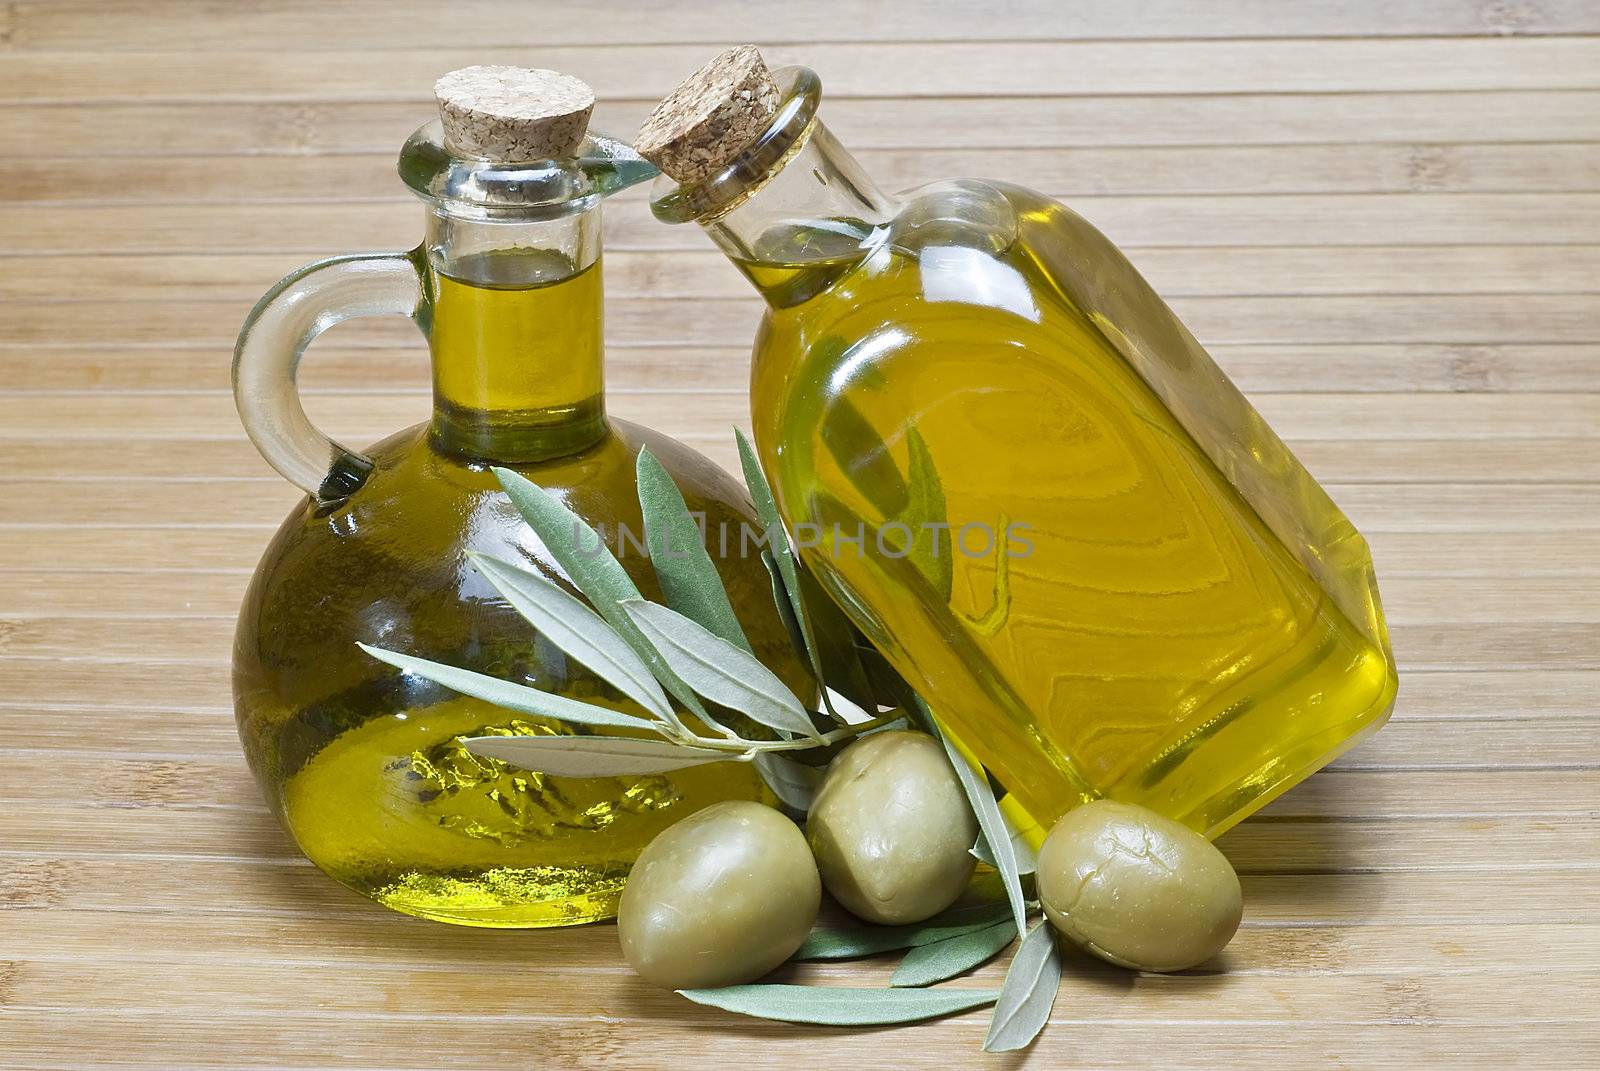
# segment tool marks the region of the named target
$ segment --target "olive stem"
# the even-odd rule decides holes
[[[748,759],[758,753],[808,749],[813,747],[830,745],[892,722],[903,716],[895,711],[871,720],[828,732],[813,738],[799,738],[791,740],[767,740],[755,741],[736,736],[726,739],[702,737],[686,729],[680,738],[686,745],[715,750],[744,752]]]

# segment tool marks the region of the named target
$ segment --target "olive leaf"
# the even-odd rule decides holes
[[[788,1022],[830,1025],[878,1025],[918,1021],[954,1013],[993,1003],[999,997],[998,991],[962,988],[940,989],[893,989],[767,984],[749,984],[710,989],[677,990],[690,1001],[750,1016]]]
[[[538,485],[509,469],[495,467],[493,471],[512,503],[579,589],[596,604],[596,609],[610,621],[613,617],[606,605],[641,596],[635,584],[593,528]],[[588,548],[582,544],[592,539]]]
[[[523,768],[562,777],[604,777],[631,776],[665,772],[708,763],[744,759],[741,754],[652,740],[621,737],[519,736],[495,736],[466,737],[462,741],[470,753],[498,760]]]
[[[1061,980],[1061,964],[1054,931],[1050,923],[1041,921],[1024,939],[1008,971],[992,1017],[991,1026],[983,1045],[984,1051],[1006,1051],[1027,1047],[1047,1023]]]
[[[1027,839],[1011,825],[1007,818],[1006,825],[1019,877],[1024,877],[1036,873],[1037,863],[1037,853]],[[999,866],[984,834],[980,833],[978,839],[970,851],[975,858],[999,870]]]
[[[792,958],[797,961],[845,959],[857,958],[895,949],[911,948],[943,941],[994,926],[1000,922],[1009,922],[1009,907],[1003,903],[989,903],[947,910],[921,923],[899,926],[883,926],[853,921],[815,928]]]
[[[769,574],[774,603],[790,637],[791,645],[795,651],[805,653],[810,658],[804,635],[796,615],[794,606],[789,597],[779,568],[771,551],[764,549],[761,554],[761,559]]]
[[[832,686],[859,706],[867,707],[873,703],[874,688],[861,663],[856,644],[857,630],[848,617],[824,591],[814,575],[803,567],[797,565],[798,598],[805,609],[817,647],[817,659],[822,668],[824,683]]]
[[[914,697],[914,703],[943,744],[947,755],[961,782],[1002,880],[1012,910],[1017,931],[1024,933],[1026,912],[1019,865],[1012,843],[1008,826],[985,774],[965,753],[955,746],[921,697]]]
[[[670,727],[662,722],[641,718],[471,671],[358,643],[364,652],[376,659],[466,695],[521,713],[587,726],[645,730],[665,736],[670,734]],[[577,737],[586,741],[593,737]]]
[[[425,659],[361,645],[370,656],[458,692],[512,710],[577,726],[645,731],[666,740],[582,735],[472,737],[465,742],[474,753],[561,776],[628,776],[720,761],[753,761],[779,798],[798,810],[807,807],[821,772],[781,754],[905,724],[905,718],[868,713],[878,707],[878,685],[867,678],[855,628],[820,592],[815,602],[843,622],[830,639],[845,644],[859,681],[864,703],[824,686],[824,703],[836,702],[849,716],[830,711],[844,726],[821,734],[797,698],[750,653],[735,619],[718,622],[718,604],[732,605],[701,541],[691,540],[705,558],[691,573],[673,574],[694,592],[704,623],[668,607],[645,602],[630,576],[594,530],[554,497],[513,471],[496,469],[507,495],[588,605],[536,570],[483,555],[469,555],[481,571],[540,633],[642,707],[648,716],[641,717]],[[763,557],[773,578],[773,596],[792,636],[816,666],[820,662],[815,636],[802,627],[807,612],[802,587],[810,578],[800,570],[777,518],[773,497],[746,439],[739,435],[742,459],[773,544]],[[641,507],[661,532],[699,533],[677,487],[647,450],[639,460]],[[778,740],[746,739],[711,716],[699,697],[702,692],[715,703],[741,711],[778,732]],[[667,699],[667,693],[725,739],[706,739],[687,726]],[[888,948],[950,936],[958,931],[945,928],[910,936],[890,934]],[[999,918],[983,917],[973,925],[994,924]],[[674,665],[683,668],[696,684],[681,677]]]
[[[734,611],[724,585],[703,542],[703,533],[690,514],[678,486],[647,447],[636,456],[637,488],[652,565],[666,599],[666,604],[725,640],[747,651],[753,651]]]
[[[876,719],[877,715],[864,709],[848,697],[830,688],[826,688],[827,697],[831,702],[837,717],[847,725],[859,725]]]
[[[661,654],[675,674],[703,697],[719,705],[742,712],[762,725],[814,738],[818,735],[804,707],[779,679],[756,658],[670,608],[640,599],[629,599],[619,604],[645,636]]]
[[[1013,921],[1008,918],[996,924],[937,942],[912,947],[893,974],[890,985],[897,987],[920,987],[943,981],[985,963],[1011,944],[1017,934]]]
[[[669,693],[693,713],[706,719],[706,712],[691,688],[673,673],[665,660],[620,607],[622,600],[643,598],[635,584],[595,530],[541,487],[509,469],[495,467],[494,471],[508,497],[572,581],[607,622],[638,654]],[[680,726],[674,713],[668,719]]]
[[[911,725],[908,719],[902,715],[881,723],[872,728],[864,729],[860,735],[864,737],[883,732],[904,731],[911,731]],[[887,713],[894,714],[894,710]]]
[[[873,699],[872,685],[859,660],[855,645],[856,629],[799,562],[777,510],[775,497],[752,447],[741,431],[735,429],[743,473],[770,545],[762,557],[772,575],[774,596],[787,625],[796,637],[795,646],[803,651],[819,684],[832,686],[860,706],[868,707]],[[838,715],[826,690],[822,693],[824,710],[838,721],[846,721]]]
[[[884,516],[893,516],[905,509],[910,493],[899,469],[881,435],[864,413],[849,400],[849,395],[833,395],[825,411],[823,441],[840,470],[862,496]],[[813,353],[822,352],[821,360],[829,364],[848,360],[849,348],[841,338],[832,337],[821,340],[813,349]]]
[[[869,682],[876,705],[882,707],[907,708],[912,707],[911,695],[912,689],[876,648],[857,646],[856,654]],[[907,712],[920,721],[918,713],[913,709]]]
[[[816,791],[820,785],[823,774],[819,769],[774,753],[757,754],[754,763],[764,780],[781,802],[803,814],[809,810]]]
[[[915,426],[907,428],[909,502],[900,520],[914,531],[910,555],[913,564],[946,603],[952,592],[956,533],[948,523],[947,506],[942,484],[930,450]]]
[[[769,554],[778,574],[773,587],[782,589],[783,600],[788,603],[792,616],[801,636],[801,647],[820,686],[827,678],[820,656],[817,640],[803,604],[799,582],[798,564],[777,508],[774,495],[751,445],[741,430],[735,428],[735,436],[746,484],[768,541]],[[828,701],[825,692],[823,698],[825,709]]]
[[[531,625],[564,652],[590,669],[640,705],[665,719],[670,713],[670,703],[647,665],[604,619],[588,606],[540,574],[483,554],[468,552],[469,559]]]

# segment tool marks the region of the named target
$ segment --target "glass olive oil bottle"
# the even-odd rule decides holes
[[[652,206],[662,221],[698,220],[767,301],[754,349],[751,394],[755,442],[786,522],[820,583],[1030,817],[1046,827],[1070,808],[1097,796],[1144,804],[1214,837],[1321,766],[1387,719],[1397,679],[1366,542],[1122,254],[1086,221],[1055,201],[1006,182],[949,181],[885,196],[817,119],[820,84],[804,67],[767,74],[753,48],[720,55],[677,90],[646,123],[636,145],[665,171]]]
[[[377,663],[355,647],[362,641],[639,714],[622,694],[537,635],[465,557],[470,550],[531,564],[559,581],[560,569],[503,495],[490,465],[508,466],[551,491],[606,538],[646,597],[661,597],[650,562],[636,549],[642,524],[635,482],[635,456],[648,445],[710,526],[757,523],[743,488],[706,459],[670,438],[606,416],[603,385],[600,200],[655,173],[624,145],[583,132],[591,95],[572,78],[500,68],[461,71],[439,83],[445,120],[422,127],[401,152],[401,177],[428,204],[426,240],[411,253],[340,258],[304,268],[281,282],[253,312],[240,339],[234,378],[241,417],[266,459],[309,493],[278,531],[251,583],[236,633],[234,676],[238,723],[245,752],[265,794],[304,853],[333,878],[393,909],[441,921],[486,926],[555,926],[611,917],[630,864],[650,838],[680,818],[720,799],[769,799],[750,765],[724,762],[659,776],[583,780],[548,777],[469,754],[460,739],[471,735],[551,733],[556,724],[494,707]],[[314,334],[338,319],[379,312],[411,316],[429,340],[433,371],[433,419],[358,453],[331,442],[309,425],[293,387],[294,366]],[[716,563],[755,652],[795,689],[808,687],[772,601],[761,559],[726,557]],[[452,110],[454,88],[464,78],[479,91],[509,86],[494,115]],[[519,135],[513,143],[472,142],[476,122]]]

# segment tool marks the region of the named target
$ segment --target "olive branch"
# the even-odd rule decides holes
[[[575,727],[626,734],[486,735],[463,739],[470,753],[528,769],[564,777],[636,776],[725,761],[752,762],[780,801],[805,810],[818,777],[815,769],[793,761],[786,753],[839,744],[856,736],[906,720],[903,709],[882,711],[857,651],[853,627],[825,598],[802,589],[802,572],[752,449],[740,434],[740,455],[767,541],[763,556],[771,575],[774,602],[818,683],[822,705],[813,711],[755,656],[680,490],[648,447],[636,456],[637,486],[650,560],[667,602],[649,602],[595,530],[548,492],[509,469],[493,470],[513,504],[584,599],[528,566],[469,551],[471,563],[539,634],[615,688],[641,715],[362,643],[362,650],[387,664],[496,706]],[[770,738],[753,738],[737,731],[719,711],[732,711],[773,732]],[[849,696],[828,687],[828,679],[848,681]],[[834,642],[820,643],[816,634],[825,623]]]
[[[822,773],[788,753],[829,746],[881,729],[913,724],[942,741],[982,831],[972,853],[995,869],[1001,888],[917,925],[892,927],[861,923],[815,930],[794,960],[855,958],[893,949],[908,949],[888,989],[761,984],[681,991],[689,1000],[756,1017],[842,1026],[909,1022],[995,1004],[985,1050],[1015,1049],[1029,1045],[1048,1020],[1062,971],[1050,926],[1025,924],[1036,903],[1025,896],[1022,879],[1033,872],[1031,849],[1008,823],[982,767],[943,732],[931,710],[825,595],[800,562],[779,517],[775,498],[746,437],[735,431],[743,473],[767,539],[763,557],[778,612],[818,686],[820,704],[812,710],[755,656],[680,490],[647,447],[636,456],[637,487],[650,559],[666,603],[648,601],[597,532],[543,488],[505,468],[493,469],[510,500],[584,599],[529,567],[469,551],[472,563],[539,634],[617,689],[643,716],[362,643],[365,653],[396,668],[505,709],[579,727],[633,734],[489,735],[464,738],[466,749],[481,757],[562,777],[638,776],[727,761],[751,762],[780,801],[800,812],[807,810]],[[1020,935],[1026,933],[1000,990],[927,988],[989,961]],[[944,508],[932,463],[914,450],[911,468],[916,500]],[[711,708],[736,712],[775,734],[758,740],[741,734]]]

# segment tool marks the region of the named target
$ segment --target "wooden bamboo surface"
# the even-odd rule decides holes
[[[1593,0],[1063,4],[1050,0],[900,3],[285,2],[20,2],[0,4],[0,516],[0,1065],[6,1068],[861,1067],[1600,1067],[1600,133],[1600,5]],[[1001,176],[1057,194],[1120,242],[1372,540],[1404,681],[1389,728],[1223,840],[1247,888],[1246,925],[1220,962],[1176,977],[1134,976],[1073,960],[1049,1030],[1030,1054],[982,1057],[983,1012],[911,1028],[859,1031],[780,1026],[704,1010],[641,985],[620,962],[612,927],[506,934],[443,927],[390,914],[338,888],[303,861],[263,807],[236,748],[227,671],[233,615],[251,567],[296,493],[269,471],[240,433],[226,382],[232,337],[252,301],[284,271],[321,254],[411,245],[421,216],[392,173],[398,144],[428,113],[432,77],[465,62],[517,62],[570,70],[597,88],[597,128],[628,135],[655,97],[719,46],[749,38],[822,74],[832,128],[891,187],[957,173]],[[608,208],[609,361],[613,411],[673,432],[729,464],[758,300],[694,229],[653,224],[637,191]],[[368,441],[426,415],[425,355],[406,326],[367,321],[338,328],[316,347],[304,377],[313,415],[343,438]],[[887,962],[806,968],[816,981],[883,984]],[[997,984],[1003,962],[957,984]]]

